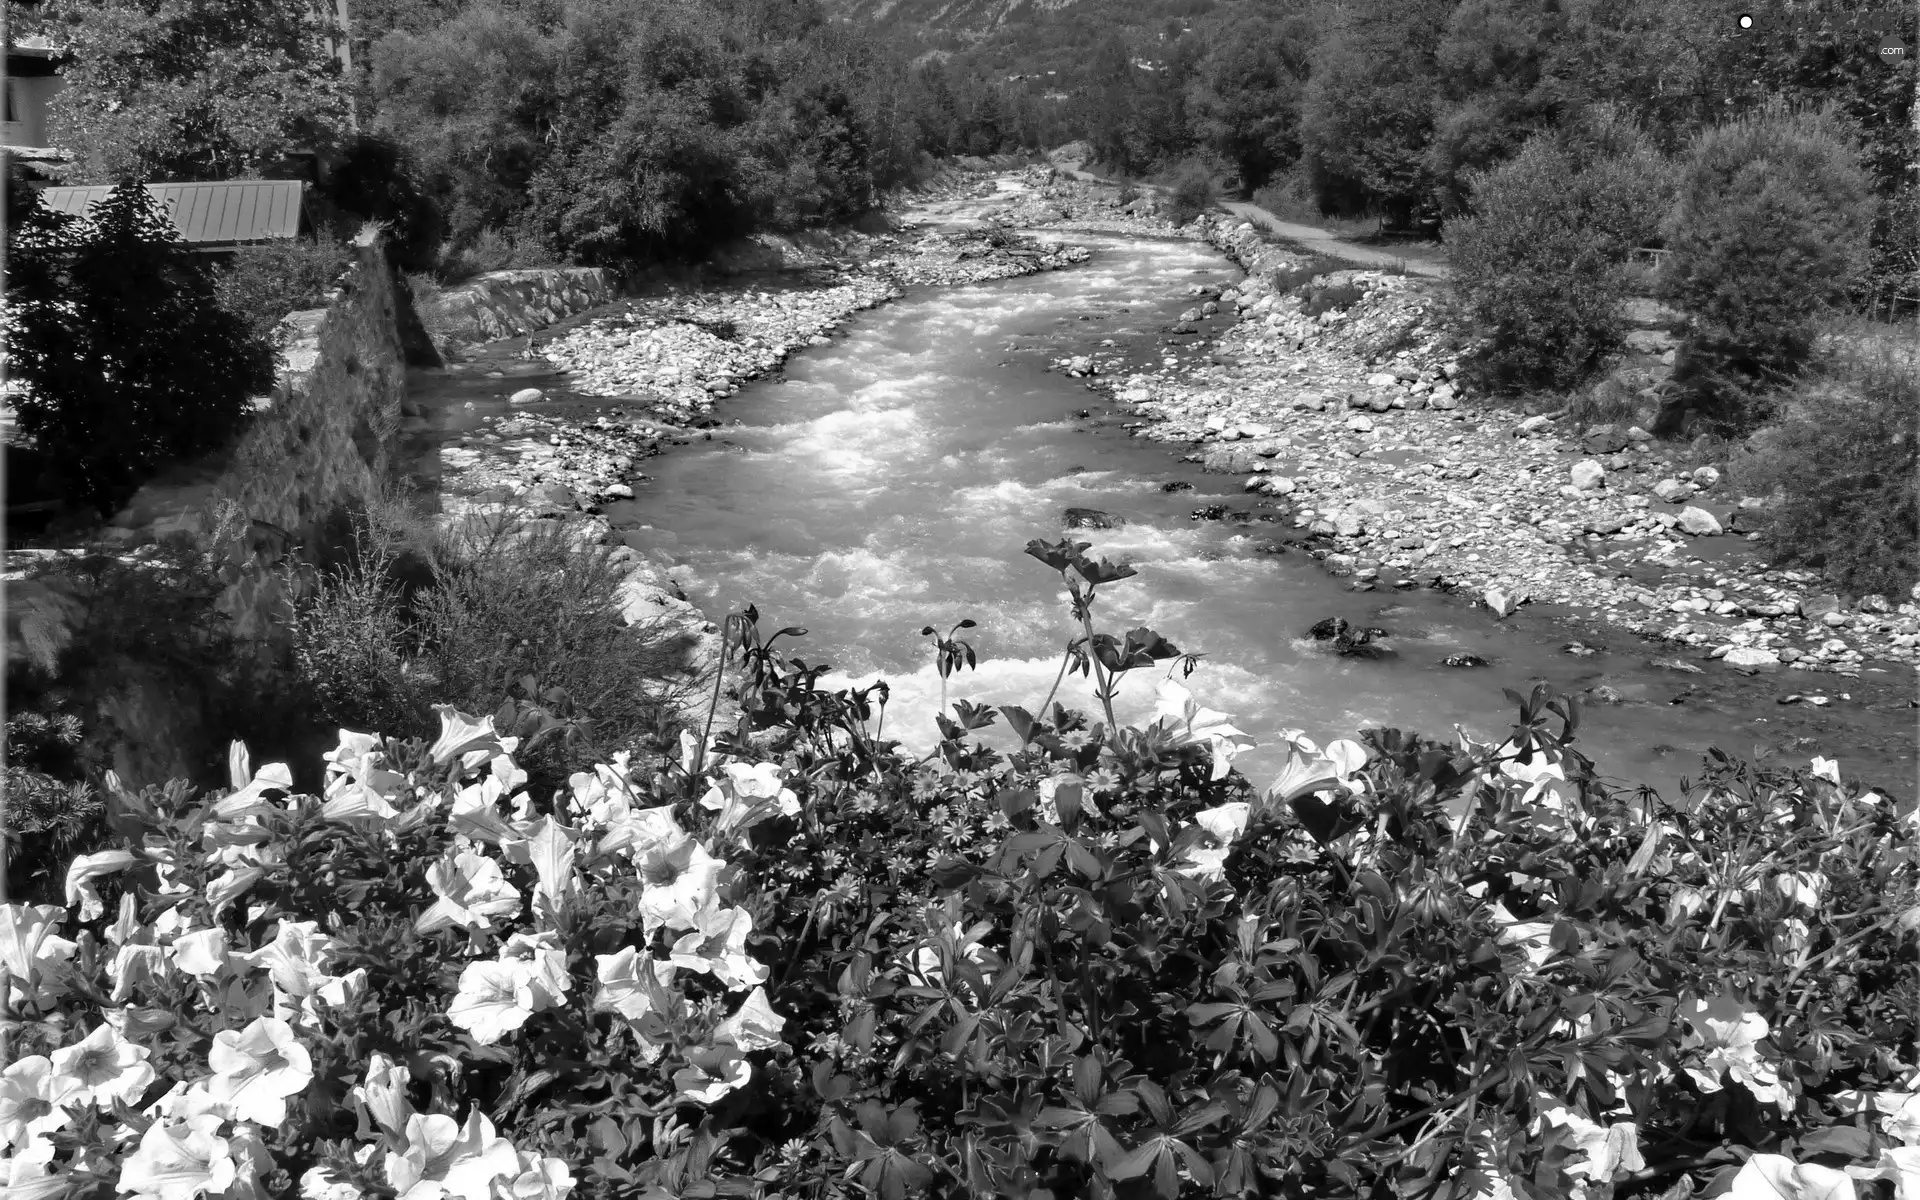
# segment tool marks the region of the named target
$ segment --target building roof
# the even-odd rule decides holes
[[[241,180],[215,182],[146,184],[148,190],[171,217],[183,241],[191,245],[210,246],[297,238],[300,231],[305,183],[297,180]],[[42,200],[51,210],[81,215],[112,191],[110,185],[78,187],[48,187],[41,192]]]

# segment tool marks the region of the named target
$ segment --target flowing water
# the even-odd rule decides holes
[[[1261,743],[1236,762],[1263,784],[1282,761],[1278,730],[1295,727],[1322,741],[1381,724],[1446,737],[1457,723],[1478,738],[1504,736],[1514,711],[1500,691],[1544,681],[1565,692],[1608,683],[1630,703],[1588,708],[1578,744],[1613,778],[1670,790],[1712,744],[1744,757],[1765,745],[1802,764],[1814,753],[1838,756],[1847,772],[1909,795],[1914,759],[1905,673],[1851,680],[1793,672],[1750,680],[1711,663],[1700,676],[1650,666],[1673,651],[1532,607],[1505,623],[1459,598],[1432,591],[1353,593],[1298,548],[1279,556],[1254,549],[1291,526],[1194,521],[1191,510],[1213,502],[1249,510],[1238,477],[1207,476],[1171,447],[1128,436],[1111,402],[1045,364],[1112,339],[1136,365],[1158,359],[1188,283],[1229,284],[1240,274],[1224,257],[1195,241],[1072,234],[1096,253],[1082,268],[983,284],[921,291],[856,317],[831,344],[793,357],[780,380],[754,382],[716,412],[729,425],[649,463],[635,499],[605,508],[631,545],[670,557],[679,584],[713,619],[755,603],[764,632],[795,624],[810,631],[789,653],[834,665],[828,687],[885,678],[893,691],[884,731],[920,753],[933,745],[941,684],[923,628],[971,618],[979,666],[948,681],[949,698],[1036,708],[1053,683],[1072,627],[1060,577],[1022,552],[1029,539],[1063,537],[1062,509],[1087,506],[1126,518],[1119,529],[1073,531],[1096,555],[1132,563],[1139,575],[1101,590],[1095,626],[1117,633],[1144,623],[1203,661],[1186,686]],[[1333,614],[1389,630],[1392,653],[1376,659],[1338,658],[1306,631]],[[1165,667],[1127,675],[1116,708],[1121,721],[1147,720]],[[1059,694],[1067,703],[1096,712],[1084,677],[1068,677]],[[1836,696],[1824,711],[1774,703],[1790,690]],[[1583,660],[1559,651],[1575,635],[1610,650]],[[1440,660],[1464,651],[1492,661],[1487,669],[1446,668]],[[1171,481],[1191,482],[1193,491],[1163,492]]]

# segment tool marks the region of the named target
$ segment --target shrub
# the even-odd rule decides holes
[[[546,249],[538,240],[493,228],[482,229],[471,241],[443,247],[434,272],[436,283],[451,286],[491,272],[563,265],[561,259]]]
[[[1766,417],[1769,390],[1792,377],[1810,354],[1817,322],[1866,272],[1872,206],[1867,177],[1858,162],[1853,128],[1833,110],[1791,112],[1778,103],[1695,136],[1679,176],[1678,199],[1664,229],[1670,255],[1662,270],[1664,296],[1691,316],[1692,329],[1674,370],[1678,402],[1663,415],[1659,432],[1677,431],[1695,414],[1716,432],[1742,432]]]
[[[245,320],[254,338],[280,345],[285,341],[284,320],[292,312],[324,306],[352,261],[350,249],[334,241],[298,239],[261,246],[241,248],[215,275],[215,294],[221,307]]]
[[[1472,215],[1454,220],[1447,229],[1454,302],[1462,321],[1485,334],[1484,347],[1464,364],[1471,384],[1494,391],[1571,387],[1593,372],[1625,340],[1620,311],[1628,252],[1645,233],[1648,212],[1660,203],[1659,161],[1646,151],[1600,156],[1587,163],[1545,138],[1535,138],[1512,161],[1473,179]]]
[[[560,1198],[661,1195],[1146,1197],[1432,1195],[1456,1179],[1483,1195],[1763,1193],[1769,1175],[1900,1177],[1915,1035],[1912,823],[1826,761],[1798,771],[1754,768],[1717,754],[1679,801],[1606,787],[1574,748],[1578,709],[1535,692],[1502,745],[1441,744],[1387,730],[1322,748],[1296,736],[1276,783],[1258,792],[1230,767],[1244,736],[1169,680],[1150,728],[955,703],[934,756],[913,763],[877,735],[885,690],[831,692],[746,610],[728,620],[743,708],[739,728],[650,775],[603,762],[552,796],[528,795],[515,756],[549,714],[518,704],[487,720],[442,707],[433,743],[342,733],[323,797],[294,794],[287,769],[233,748],[223,793],[199,799],[185,782],[117,797],[122,846],[70,865],[79,929],[51,939],[60,910],[9,910],[25,970],[14,978],[16,1079],[68,1096],[77,1057],[106,1063],[89,1092],[26,1133],[14,1187],[56,1175],[82,1195],[134,1192],[169,1158],[176,1186],[237,1176],[241,1192],[406,1194],[415,1187]],[[1096,593],[1131,572],[1084,558],[1085,543],[1031,543],[1030,552],[1063,575],[1081,631],[1062,662],[1090,672],[1104,713],[1119,679],[1184,659],[1154,631],[1095,632]],[[1020,745],[1004,755],[971,736],[1004,717]],[[972,648],[936,638],[944,677]],[[787,742],[777,758],[749,747],[756,731]]]
[[[1785,391],[1780,422],[1752,436],[1746,453],[1735,460],[1734,478],[1752,495],[1776,497],[1764,527],[1768,548],[1779,559],[1819,567],[1835,585],[1852,594],[1880,593],[1903,599],[1920,577],[1920,384],[1911,356],[1881,341],[1864,348],[1846,348]]]
[[[1310,317],[1317,317],[1328,311],[1343,310],[1364,298],[1367,292],[1353,284],[1347,283],[1310,288],[1305,298],[1304,313]]]
[[[9,368],[25,388],[14,399],[20,431],[65,472],[69,496],[108,517],[156,470],[174,460],[216,449],[233,435],[250,399],[273,386],[274,352],[242,319],[219,306],[213,277],[198,254],[181,246],[172,224],[143,186],[129,182],[117,186],[82,219],[50,212],[32,192],[25,210],[12,213],[8,229]]]
[[[362,134],[356,137],[344,150],[341,162],[333,168],[320,195],[329,206],[357,220],[378,222],[388,229],[387,252],[397,271],[420,272],[430,268],[445,232],[445,220],[417,177],[417,171],[398,142],[383,136]]]
[[[1205,167],[1198,164],[1188,164],[1176,172],[1170,184],[1163,207],[1164,214],[1176,227],[1185,226],[1214,207],[1217,198],[1211,175]]]

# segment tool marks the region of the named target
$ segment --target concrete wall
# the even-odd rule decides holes
[[[437,352],[445,359],[458,359],[467,347],[484,342],[529,334],[617,297],[618,288],[612,276],[603,268],[548,268],[495,272],[417,300],[416,311]]]

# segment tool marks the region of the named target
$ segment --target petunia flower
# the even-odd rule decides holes
[[[490,1200],[490,1185],[495,1179],[520,1171],[520,1157],[509,1142],[498,1135],[489,1119],[476,1108],[471,1111],[464,1128],[450,1116],[414,1114],[408,1120],[403,1151],[387,1153],[383,1159],[388,1182],[399,1194],[401,1200],[437,1200],[446,1195],[468,1200]]]
[[[1880,1126],[1886,1134],[1908,1147],[1920,1147],[1920,1089],[1905,1092],[1887,1091],[1872,1093],[1870,1099],[1872,1110],[1884,1115]],[[1920,1076],[1916,1076],[1910,1087],[1920,1088]]]
[[[365,1139],[372,1135],[371,1123],[403,1145],[407,1135],[408,1121],[414,1112],[405,1092],[412,1076],[408,1068],[395,1062],[383,1053],[376,1051],[371,1055],[362,1082],[350,1089],[360,1121],[357,1137]]]
[[[154,1068],[147,1062],[151,1054],[146,1048],[127,1041],[111,1026],[103,1023],[78,1043],[53,1051],[51,1058],[52,1068],[58,1074],[72,1080],[75,1088],[73,1099],[79,1103],[108,1107],[116,1100],[132,1104],[155,1079]]]
[[[477,718],[460,712],[451,705],[438,704],[433,707],[440,720],[440,731],[429,751],[429,757],[436,766],[443,766],[476,750],[491,751],[498,747],[499,738],[492,715]]]
[[[286,1098],[304,1092],[313,1081],[311,1057],[286,1021],[260,1016],[242,1030],[224,1030],[215,1034],[208,1062],[215,1075],[207,1082],[208,1095],[229,1105],[237,1119],[255,1121],[268,1126],[280,1126],[286,1119]]]
[[[1689,1065],[1685,1070],[1704,1094],[1721,1090],[1723,1076],[1743,1085],[1761,1102],[1778,1104],[1784,1114],[1791,1114],[1795,1101],[1781,1082],[1773,1065],[1765,1061],[1758,1043],[1771,1033],[1766,1018],[1755,1012],[1743,1012],[1733,1021],[1707,1017],[1708,1001],[1694,1000],[1686,1013],[1692,1029],[1684,1040],[1685,1049],[1705,1051],[1697,1065]]]
[[[38,1143],[44,1135],[65,1126],[74,1115],[67,1107],[87,1104],[80,1081],[68,1074],[57,1070],[45,1055],[34,1055],[18,1059],[0,1073],[0,1141],[20,1152]]]
[[[483,960],[470,963],[463,969],[457,993],[447,1009],[447,1017],[452,1024],[467,1031],[482,1045],[493,1045],[508,1033],[521,1027],[537,1007],[531,988],[531,973],[523,963]]]
[[[537,877],[534,893],[535,913],[547,922],[554,920],[578,892],[578,879],[575,872],[575,832],[547,815],[502,843],[502,850],[509,861],[533,866]]]
[[[518,1172],[508,1184],[502,1176],[502,1185],[510,1200],[566,1200],[576,1182],[564,1160],[553,1156],[543,1156],[521,1153]]]
[[[0,905],[0,964],[7,971],[7,996],[0,998],[8,1002],[10,1011],[21,1005],[44,1006],[64,993],[63,966],[76,952],[77,944],[54,933],[66,914],[58,905]]]
[[[247,747],[237,740],[230,743],[229,761],[231,792],[212,804],[212,815],[220,821],[235,821],[263,803],[265,794],[270,791],[293,792],[293,778],[290,768],[284,763],[270,763],[256,772],[251,769]]]
[[[678,939],[672,948],[670,962],[697,972],[711,972],[730,989],[743,989],[763,983],[768,978],[768,968],[746,954],[745,940],[752,927],[752,916],[745,909],[721,907],[716,899],[694,917],[692,930]]]
[[[1612,1183],[1619,1171],[1632,1172],[1643,1170],[1646,1165],[1639,1149],[1639,1130],[1634,1122],[1623,1122],[1604,1126],[1592,1121],[1559,1103],[1540,1111],[1533,1124],[1531,1132],[1539,1133],[1543,1126],[1564,1130],[1561,1139],[1581,1156],[1564,1168],[1569,1174],[1600,1184]]]
[[[686,1054],[687,1066],[674,1072],[673,1079],[677,1091],[673,1102],[691,1102],[706,1105],[716,1103],[729,1093],[745,1085],[751,1076],[751,1067],[735,1046],[723,1044],[689,1049]]]
[[[503,878],[498,862],[472,851],[464,850],[433,864],[428,871],[428,882],[440,898],[416,919],[416,931],[423,934],[451,926],[459,926],[471,932],[492,930],[494,917],[510,918],[520,911],[521,894]]]
[[[281,917],[271,941],[245,956],[245,961],[254,967],[267,969],[275,987],[295,998],[307,997],[328,978],[323,965],[338,944],[338,940],[319,931],[316,921],[290,921]]]
[[[32,1144],[0,1159],[0,1200],[52,1200],[65,1194],[71,1187],[71,1172],[65,1169],[57,1173],[50,1172],[54,1149],[51,1139],[41,1138]]]
[[[772,1010],[764,987],[756,986],[734,1015],[723,1020],[715,1028],[713,1036],[716,1042],[734,1046],[744,1053],[773,1047],[782,1044],[780,1034],[787,1020]]]
[[[611,955],[596,955],[598,987],[593,1004],[595,1011],[614,1011],[630,1020],[637,1020],[648,1012],[663,1013],[671,1006],[671,997],[665,990],[672,984],[678,969],[671,960],[643,957],[637,948],[629,946]],[[650,972],[652,982],[651,987],[643,971]]]
[[[217,1135],[224,1122],[217,1114],[207,1113],[183,1122],[154,1122],[142,1136],[138,1149],[123,1162],[117,1185],[118,1192],[135,1194],[136,1200],[191,1200],[199,1195],[220,1196],[234,1184],[239,1171],[228,1140]]]
[[[399,812],[391,803],[406,785],[404,777],[386,767],[381,739],[375,735],[355,733],[342,729],[336,749],[325,754],[327,779],[322,816],[331,820],[371,819],[383,822],[392,820]]]
[[[216,916],[229,904],[250,889],[265,873],[260,866],[235,866],[207,883],[205,893],[213,912]]]
[[[224,928],[212,927],[182,934],[175,938],[169,949],[175,969],[198,978],[212,976],[226,966],[228,953],[228,934]]]
[[[1867,1180],[1886,1180],[1894,1183],[1896,1200],[1913,1200],[1920,1195],[1920,1146],[1909,1145],[1904,1147],[1883,1149],[1879,1161],[1872,1166],[1851,1165],[1845,1168],[1846,1174],[1854,1179]]]
[[[534,1012],[561,1004],[565,993],[571,989],[572,982],[565,949],[560,945],[558,932],[543,931],[535,934],[521,933],[511,936],[503,946],[499,955],[500,961],[523,964],[527,974],[527,981],[537,1005]]]
[[[1841,783],[1837,760],[1816,756],[1811,759],[1810,773],[1813,777],[1825,780],[1837,786]]]
[[[723,863],[709,854],[697,840],[684,835],[678,839],[654,843],[644,848],[638,857],[637,872],[645,886],[639,906],[645,931],[649,933],[663,925],[670,929],[684,929],[693,927],[695,915],[703,909],[714,894]]]
[[[1553,954],[1550,942],[1553,925],[1552,921],[1523,921],[1514,916],[1503,903],[1495,902],[1490,908],[1497,929],[1496,940],[1499,944],[1519,947],[1525,955],[1531,967],[1536,970],[1543,966]]]
[[[1229,723],[1227,714],[1202,707],[1185,686],[1172,680],[1164,680],[1157,687],[1154,723],[1172,734],[1176,745],[1205,744],[1209,746],[1212,764],[1211,780],[1220,780],[1228,774],[1233,759],[1241,749],[1253,747],[1254,739]]]
[[[1189,847],[1178,863],[1171,868],[1174,873],[1203,882],[1223,881],[1225,877],[1224,864],[1232,852],[1231,846],[1209,846],[1196,844]]]
[[[70,863],[65,882],[65,899],[69,907],[77,903],[81,906],[80,920],[89,921],[101,915],[105,906],[92,880],[124,870],[139,860],[130,850],[108,850],[92,854],[76,856]]]
[[[606,829],[596,847],[596,853],[602,855],[624,852],[629,858],[640,859],[653,849],[676,844],[690,835],[673,816],[671,806],[638,809],[610,804],[604,810],[608,819]]]
[[[1781,893],[1796,904],[1817,912],[1828,883],[1821,872],[1805,871],[1783,873],[1775,877],[1773,882]]]
[[[702,807],[719,813],[714,826],[716,833],[742,835],[753,826],[775,815],[798,816],[800,808],[796,795],[784,786],[780,779],[781,769],[777,763],[767,762],[752,764],[733,762],[726,765],[724,783],[711,788],[701,800]]]
[[[1210,809],[1202,810],[1194,814],[1196,822],[1206,829],[1224,845],[1229,845],[1244,833],[1250,817],[1250,805],[1245,802],[1228,802]]]
[[[1856,1200],[1856,1187],[1848,1172],[1815,1164],[1799,1164],[1784,1156],[1776,1154],[1752,1154],[1733,1177],[1728,1197],[1735,1200]]]

